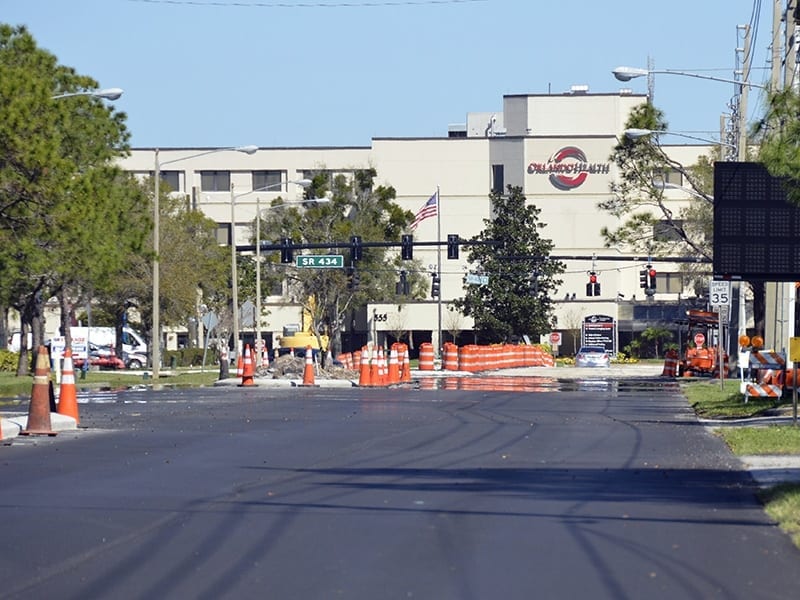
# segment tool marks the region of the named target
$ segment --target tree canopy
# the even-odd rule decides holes
[[[88,92],[97,88],[97,82],[58,63],[54,55],[40,48],[25,27],[0,26],[0,304],[20,310],[24,333],[30,326],[35,346],[43,341],[43,301],[67,288],[89,290],[103,288],[129,252],[140,247],[148,222],[135,220],[137,203],[147,204],[128,175],[113,167],[114,160],[127,152],[129,135],[125,127],[125,116]],[[27,372],[27,352],[20,352],[19,373]]]
[[[540,209],[527,203],[521,187],[508,186],[507,195],[493,192],[490,196],[494,218],[484,220],[485,229],[467,242],[468,260],[475,271],[488,276],[488,285],[465,285],[466,295],[452,303],[466,315],[474,318],[476,331],[483,340],[489,342],[519,341],[525,334],[535,339],[554,328],[553,297],[562,281],[557,276],[565,271],[564,263],[549,258],[554,246],[552,241],[541,236],[540,232],[546,225],[539,221]]]
[[[418,263],[402,264],[396,253],[387,248],[368,247],[362,249],[361,259],[355,260],[350,251],[337,248],[341,242],[357,236],[364,242],[397,242],[414,215],[395,204],[396,192],[391,186],[375,186],[374,181],[377,174],[374,169],[356,170],[352,178],[339,175],[331,178],[326,170],[320,170],[312,175],[312,185],[304,191],[307,202],[300,206],[279,199],[271,206],[262,211],[260,229],[262,241],[278,242],[288,236],[293,243],[332,244],[327,248],[313,252],[324,254],[338,254],[344,251],[345,265],[357,271],[360,284],[357,289],[349,289],[347,270],[333,269],[294,269],[280,264],[276,252],[264,257],[265,264],[262,271],[262,294],[266,294],[279,280],[288,279],[289,295],[302,303],[304,312],[310,316],[314,333],[329,335],[331,342],[331,351],[335,356],[341,349],[341,325],[350,310],[370,302],[391,299],[401,302],[407,297],[396,294],[395,286],[400,270],[407,270],[411,291],[409,298],[424,296],[424,276]],[[254,292],[254,283],[245,281],[242,286],[244,299]],[[329,202],[317,203],[312,199],[325,197],[328,193]],[[252,240],[255,244],[255,221]],[[254,274],[254,268],[246,270]]]

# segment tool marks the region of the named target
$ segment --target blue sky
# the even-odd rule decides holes
[[[215,147],[252,144],[263,146],[368,146],[372,137],[446,137],[448,124],[464,122],[468,112],[501,111],[503,94],[560,94],[574,85],[588,85],[591,93],[614,92],[623,87],[646,93],[644,78],[623,85],[610,74],[619,65],[646,67],[649,58],[657,69],[676,69],[732,79],[738,38],[736,27],[760,16],[760,24],[753,32],[753,83],[767,82],[772,3],[749,0],[673,0],[669,3],[640,0],[476,0],[293,0],[250,2],[246,0],[0,0],[0,21],[14,25],[26,25],[39,44],[57,56],[59,62],[97,80],[101,87],[121,87],[126,91],[115,107],[127,114],[133,147]],[[654,103],[665,112],[671,130],[716,138],[721,114],[727,112],[734,85],[671,75],[657,75]],[[759,117],[762,104],[757,93],[750,95],[748,116]]]

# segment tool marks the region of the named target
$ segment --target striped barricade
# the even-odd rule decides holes
[[[786,361],[784,353],[772,351],[753,351],[750,355],[749,364],[750,376],[756,380],[745,383],[743,392],[746,403],[750,397],[765,397],[778,398],[782,397],[785,378],[785,367]]]

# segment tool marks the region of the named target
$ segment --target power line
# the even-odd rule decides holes
[[[329,3],[319,2],[301,2],[297,3],[279,2],[234,2],[187,0],[127,0],[130,2],[192,6],[252,8],[363,8],[429,5],[461,4],[485,2],[489,0],[396,0],[349,2],[338,1]]]

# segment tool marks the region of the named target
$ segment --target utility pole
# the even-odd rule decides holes
[[[784,82],[783,89],[796,88],[797,82],[795,77],[796,61],[796,28],[798,15],[796,14],[797,8],[797,0],[787,0],[785,18],[785,40],[784,45],[785,53]]]
[[[771,51],[770,87],[772,91],[776,91],[780,88],[782,67],[782,59],[781,24],[783,16],[783,0],[773,0]]]
[[[737,117],[737,160],[741,162],[745,161],[747,156],[747,103],[749,88],[750,71],[752,62],[750,25],[747,24],[736,27],[743,30],[743,39],[741,79],[742,84],[739,86],[738,95],[739,95]]]

